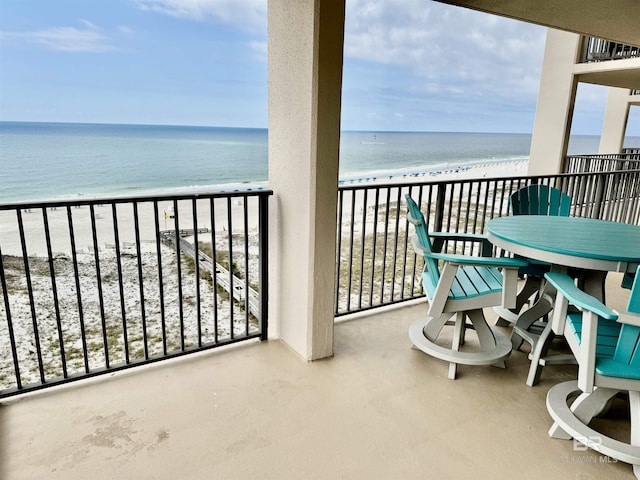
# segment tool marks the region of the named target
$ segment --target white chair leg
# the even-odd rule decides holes
[[[451,312],[447,314],[442,314],[439,318],[429,317],[423,330],[425,337],[434,342],[438,337],[443,328],[449,321],[453,315]]]
[[[579,420],[588,425],[592,420],[595,417],[604,410],[613,398],[619,391],[619,390],[605,388],[600,387],[596,387],[592,393],[587,394],[583,393],[575,400],[571,406],[571,410],[573,413]]]
[[[636,446],[640,446],[640,392],[636,391],[629,391],[630,415],[631,425],[630,440],[630,444]],[[640,464],[633,464],[633,471],[636,478],[640,479]]]
[[[547,324],[534,345],[532,345],[531,361],[526,383],[530,387],[534,386],[539,382],[543,367],[540,363],[541,358],[545,356],[549,348],[554,336],[551,327],[551,323],[547,321]]]
[[[452,350],[457,352],[460,348],[461,343],[465,333],[465,323],[466,321],[464,312],[457,312],[456,317],[454,330],[452,342]],[[457,365],[454,361],[449,364],[448,379],[455,380],[457,369]]]

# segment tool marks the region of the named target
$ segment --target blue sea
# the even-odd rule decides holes
[[[267,129],[256,129],[211,127],[89,124],[16,122],[0,122],[0,203],[37,200],[114,196],[126,196],[208,190],[213,191],[267,187]],[[340,174],[341,179],[363,176],[383,178],[414,171],[453,168],[485,163],[527,161],[531,137],[524,134],[371,132],[342,132]],[[599,137],[595,136],[572,137],[571,153],[597,153]]]

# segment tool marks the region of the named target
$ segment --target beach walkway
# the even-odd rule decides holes
[[[247,288],[249,292],[248,304],[250,313],[258,319],[260,318],[260,296],[254,289],[247,285],[245,281],[230,272],[229,269],[218,263],[199,249],[185,238],[193,235],[195,230],[190,229],[178,231],[178,241],[176,241],[176,231],[170,230],[160,232],[160,236],[162,243],[174,249],[178,249],[179,244],[179,251],[190,257],[195,261],[197,254],[199,267],[203,268],[213,275],[215,274],[216,284],[223,288],[227,292],[240,304],[246,303],[245,292]],[[198,233],[209,233],[209,228],[198,229]]]

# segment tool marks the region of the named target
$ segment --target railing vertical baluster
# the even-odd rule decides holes
[[[375,186],[375,203],[373,213],[373,232],[372,253],[370,282],[369,301],[369,307],[373,306],[373,297],[375,285],[375,276],[377,252],[377,237],[378,235],[377,230],[379,210],[379,200],[380,188]]]
[[[125,301],[124,282],[122,270],[122,264],[119,231],[117,209],[115,202],[112,205],[112,213],[114,233],[116,263],[120,301],[120,309],[122,317],[123,339],[125,362],[130,364],[130,359],[128,333],[126,308]]]
[[[506,180],[502,180],[502,195],[500,196],[499,209],[499,216],[501,215],[507,210],[508,211],[509,206],[509,202],[508,200],[509,196],[505,194],[507,190],[506,184]],[[505,208],[505,203],[506,205],[506,210]]]
[[[351,190],[351,213],[350,218],[349,241],[348,267],[347,286],[347,311],[351,311],[351,297],[352,283],[353,261],[354,238],[355,220],[355,211],[356,197],[357,195],[356,190]]]
[[[167,342],[166,321],[166,317],[164,301],[164,284],[162,262],[161,232],[160,231],[159,217],[158,200],[153,201],[154,222],[156,246],[156,252],[158,267],[158,292],[159,296],[158,301],[159,302],[161,326],[162,346],[163,355],[167,355]],[[128,349],[127,351],[127,363],[128,361]]]
[[[338,204],[337,227],[336,265],[336,274],[334,302],[335,302],[335,309],[334,314],[337,315],[340,309],[340,288],[342,248],[343,204],[344,206],[344,190],[339,190],[338,195]]]
[[[488,216],[490,219],[494,217],[495,193],[495,189],[496,183],[494,180],[493,185],[493,198],[490,202],[489,198],[490,188],[491,183],[487,183],[484,188],[484,199],[482,207],[482,215],[480,219],[479,226],[477,220],[474,224],[474,228],[473,233],[483,233],[485,228],[485,224]],[[487,214],[487,210],[489,210],[489,214]]]
[[[415,290],[416,272],[418,264],[418,257],[414,251],[413,258],[413,264],[411,286],[411,296],[415,295]],[[421,206],[423,201],[424,195],[424,185],[420,185],[418,194],[417,205]],[[429,202],[431,202],[432,190],[432,185],[428,185],[428,192],[427,197]],[[429,223],[429,218],[431,209],[429,208],[425,217],[425,221],[428,227]],[[422,285],[421,278],[417,281],[421,287]],[[408,231],[406,236],[409,236]]]
[[[42,210],[48,261],[51,281],[54,309],[55,314],[61,364],[64,378],[68,377],[65,352],[62,324],[59,301],[54,261],[51,242],[51,238],[49,225],[46,207],[43,207]]]
[[[230,287],[229,297],[230,313],[230,333],[231,339],[235,339],[234,316],[234,294],[233,294],[235,287],[234,279],[233,256],[233,250],[232,233],[233,229],[232,216],[232,206],[231,197],[227,197],[227,218],[228,240],[228,265],[229,277],[228,279]]]
[[[140,311],[141,317],[143,340],[143,351],[145,360],[149,358],[148,332],[146,318],[146,310],[144,290],[144,280],[142,262],[142,256],[140,236],[140,230],[138,206],[138,202],[133,202],[134,230],[136,242],[137,267],[139,286]]]
[[[434,221],[434,225],[433,230],[437,232],[443,230],[444,208],[445,204],[446,184],[441,183],[437,185],[437,194],[435,210]]]
[[[268,259],[269,245],[268,198],[269,197],[262,195],[258,197],[259,205],[259,213],[258,217],[259,227],[259,256],[260,266],[259,275],[260,307],[261,338],[263,341],[268,339],[268,328],[269,318],[268,311],[269,289],[269,263]]]
[[[89,207],[93,245],[96,274],[100,315],[102,332],[103,348],[105,359],[105,365],[107,369],[110,367],[109,353],[104,302],[104,296],[102,286],[102,279],[99,254],[99,247],[97,237],[97,233],[95,213],[94,205],[92,203]]]
[[[194,254],[195,276],[196,298],[196,311],[197,333],[198,340],[197,341],[198,347],[202,347],[202,317],[200,289],[200,250],[198,234],[198,227],[196,197],[191,199],[192,207],[193,230],[194,236]]]
[[[76,292],[78,307],[78,314],[81,333],[83,356],[83,360],[85,369],[85,373],[89,373],[90,369],[88,355],[86,334],[82,296],[77,254],[73,221],[73,218],[70,204],[67,207],[67,215],[69,230],[71,249],[74,272]]]
[[[398,245],[399,235],[399,225],[400,211],[401,201],[402,187],[400,186],[396,188],[397,192],[396,206],[395,231],[394,240],[393,263],[393,267],[391,289],[391,301],[395,301],[395,288],[397,268]]]
[[[31,315],[38,366],[41,383],[45,383],[45,378],[43,361],[39,335],[39,331],[35,307],[35,302],[33,293],[33,289],[28,257],[24,227],[21,209],[16,210],[17,215],[19,232],[23,257],[29,302],[30,313]]]
[[[8,331],[14,368],[14,374],[16,382],[16,386],[18,390],[22,390],[22,382],[20,373],[20,369],[14,330],[10,306],[8,290],[4,266],[2,251],[0,247],[0,286],[2,287]]]
[[[181,235],[180,236],[178,200],[174,198],[173,202],[174,216],[174,229],[176,253],[177,271],[177,279],[179,311],[179,322],[180,344],[181,351],[185,351],[185,334],[184,311],[183,296],[182,281],[183,283],[182,274],[181,249],[180,243]]]
[[[384,304],[384,294],[386,275],[387,252],[388,240],[388,236],[389,230],[388,225],[389,219],[391,187],[387,187],[387,192],[385,206],[385,221],[384,236],[383,253],[382,260],[381,289],[380,298],[382,303]]]
[[[366,228],[367,220],[366,222],[367,213],[368,189],[365,188],[363,191],[362,226],[361,235],[360,258],[359,286],[358,291],[358,309],[362,309],[363,285],[365,254],[366,232]]]
[[[245,285],[244,283],[245,301],[245,335],[249,335],[250,325],[250,305],[249,274],[249,245],[248,241],[249,237],[248,214],[248,203],[247,196],[243,195],[243,209],[244,243],[244,256],[245,260],[244,269]]]
[[[460,225],[462,210],[463,199],[466,197],[467,199],[467,209],[471,200],[471,182],[464,182],[457,184],[458,190],[458,195],[456,212],[455,227],[454,231],[460,231]],[[457,252],[458,244],[457,240],[453,242],[453,252]],[[463,243],[463,249],[464,247],[464,241]],[[467,212],[468,215],[468,209]]]
[[[601,202],[603,198],[605,189],[604,180],[602,176],[598,175],[594,180],[592,187],[592,191],[588,198],[589,198],[591,203],[590,218],[599,218],[602,208]]]
[[[403,258],[402,264],[401,277],[401,287],[400,298],[404,300],[405,296],[406,278],[408,254],[409,224],[408,220],[405,215],[402,215],[404,220],[403,221],[404,234],[402,258]],[[398,207],[398,219],[401,216],[402,210],[399,202]],[[411,194],[411,187],[409,187],[409,194]]]
[[[219,332],[218,309],[218,299],[217,258],[216,233],[215,206],[214,198],[213,197],[209,199],[210,206],[211,228],[211,244],[212,252],[213,272],[212,276],[213,294],[213,310],[214,332],[214,340],[216,344],[219,340]]]

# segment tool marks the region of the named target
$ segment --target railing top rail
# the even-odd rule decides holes
[[[207,198],[264,197],[273,195],[273,191],[269,189],[253,189],[251,190],[240,190],[225,192],[206,192],[175,194],[163,194],[151,195],[102,197],[82,198],[59,200],[43,200],[16,202],[10,202],[0,203],[0,211],[5,210],[12,210],[18,207],[23,209],[36,208],[44,208],[74,206],[99,205],[105,203],[114,204],[140,202],[192,200],[192,199]]]
[[[534,184],[538,180],[583,177],[587,177],[599,175],[604,175],[627,174],[631,172],[636,172],[640,174],[640,168],[636,169],[619,170],[599,172],[590,172],[568,173],[530,176],[526,175],[492,177],[470,178],[459,179],[427,180],[408,182],[375,183],[367,184],[360,183],[351,185],[340,185],[338,190],[345,191],[349,191],[369,189],[392,188],[404,188],[417,187],[427,185],[455,185],[481,182],[485,183],[496,182],[507,182],[521,180],[532,180]]]
[[[567,155],[566,158],[591,158],[598,159],[619,160],[623,161],[636,159],[638,155],[637,151],[640,150],[639,148],[631,147],[624,150],[629,150],[621,153],[601,154],[587,154]]]

